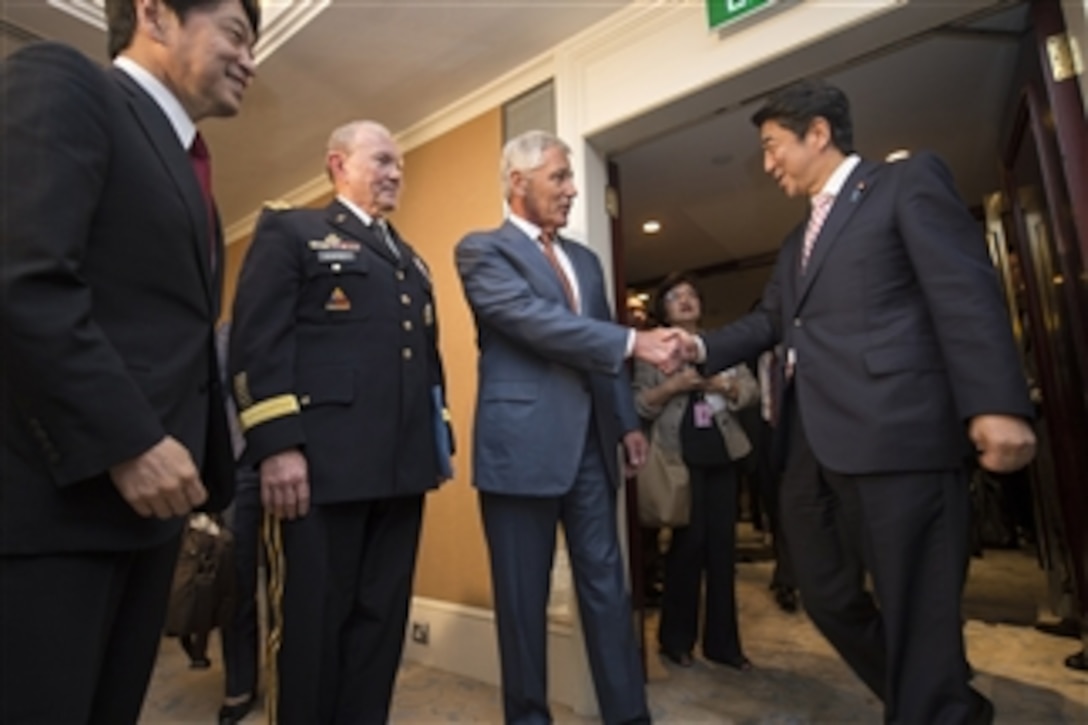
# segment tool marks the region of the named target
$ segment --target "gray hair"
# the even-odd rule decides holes
[[[512,191],[511,176],[514,171],[527,172],[542,166],[544,153],[552,148],[558,147],[568,156],[571,152],[570,147],[563,141],[549,132],[538,130],[532,130],[524,133],[508,141],[503,149],[501,163],[501,176],[504,198],[509,199]]]
[[[350,153],[357,145],[359,137],[366,133],[370,134],[391,136],[389,130],[381,124],[370,120],[356,120],[340,126],[332,131],[327,142],[327,152],[326,157],[333,152]],[[326,160],[326,172],[331,181],[332,175]]]

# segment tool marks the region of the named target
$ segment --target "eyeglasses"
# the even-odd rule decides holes
[[[698,300],[699,297],[695,290],[688,285],[680,285],[670,290],[665,294],[664,299],[665,303],[672,303],[677,301],[682,298],[685,298]]]

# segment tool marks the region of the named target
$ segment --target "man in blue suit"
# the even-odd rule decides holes
[[[811,215],[786,238],[760,305],[746,317],[692,342],[686,353],[717,371],[781,342],[787,356],[778,378],[786,383],[778,417],[786,461],[780,491],[780,515],[807,613],[844,659],[883,702],[888,723],[959,723],[992,721],[993,705],[969,687],[960,606],[968,558],[969,504],[965,464],[976,450],[979,464],[994,471],[1012,471],[1030,462],[1036,443],[1028,422],[1032,410],[995,274],[978,226],[958,196],[948,168],[933,154],[921,153],[898,163],[871,163],[854,154],[848,99],[840,90],[822,82],[804,81],[776,93],[752,118],[760,130],[765,168],[787,195],[811,198]],[[872,577],[876,599],[864,587],[866,572]]]
[[[625,359],[633,355],[667,368],[675,359],[675,339],[671,331],[638,332],[612,323],[603,273],[598,258],[585,246],[559,237],[576,194],[567,145],[552,135],[534,130],[509,142],[503,151],[502,174],[510,215],[500,229],[467,235],[456,247],[456,264],[478,328],[479,386],[474,435],[474,475],[489,549],[500,653],[505,720],[510,723],[550,723],[546,682],[546,607],[558,522],[562,522],[574,574],[578,603],[601,714],[606,723],[649,722],[644,688],[625,585],[616,524],[617,444],[622,439],[629,465],[637,467],[645,461],[646,447],[623,369]]]

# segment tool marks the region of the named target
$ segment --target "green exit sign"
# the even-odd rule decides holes
[[[711,30],[719,29],[750,17],[770,8],[776,4],[778,0],[706,0],[707,4],[709,26]]]

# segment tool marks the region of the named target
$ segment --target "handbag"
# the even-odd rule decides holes
[[[189,518],[184,531],[174,573],[164,630],[167,636],[182,636],[194,634],[205,634],[227,621],[233,598],[233,535],[205,514],[195,514]]]
[[[673,453],[662,448],[653,436],[651,440],[646,463],[637,474],[637,485],[639,516],[642,525],[650,528],[687,526],[690,518],[691,498],[689,474],[679,452]]]

